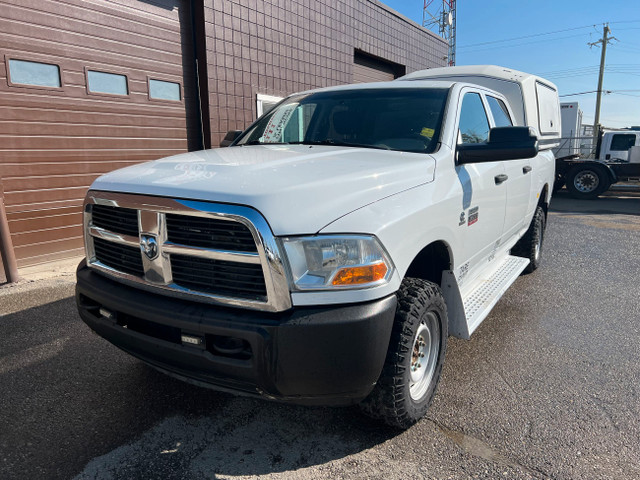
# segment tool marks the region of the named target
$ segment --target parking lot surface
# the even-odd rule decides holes
[[[450,337],[443,375],[436,398],[426,418],[404,433],[386,428],[361,415],[357,408],[315,408],[288,406],[216,392],[185,384],[156,372],[90,332],[75,313],[72,275],[0,288],[0,479],[86,479],[337,478],[636,479],[640,478],[640,303],[638,299],[640,272],[640,193],[610,192],[598,201],[573,201],[561,193],[555,197],[549,217],[542,268],[519,278],[468,342]]]

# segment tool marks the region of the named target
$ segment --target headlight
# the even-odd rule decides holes
[[[393,266],[383,248],[374,236],[319,236],[283,238],[282,240],[292,278],[293,287],[298,290],[330,289],[337,288],[363,288],[375,286],[387,282],[393,273]]]

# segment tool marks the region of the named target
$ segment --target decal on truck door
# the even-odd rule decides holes
[[[478,215],[479,207],[475,206],[477,207],[474,207],[469,210],[468,221],[468,226],[472,225],[478,221]]]

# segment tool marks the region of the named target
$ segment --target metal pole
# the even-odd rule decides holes
[[[605,65],[606,49],[608,41],[608,35],[611,31],[606,23],[603,28],[602,48],[598,84],[594,123],[594,130],[593,147],[595,152],[596,147],[600,130],[600,126],[599,122],[600,118],[600,111],[602,94],[603,80]]]
[[[9,283],[14,283],[19,280],[18,269],[9,229],[4,202],[4,193],[1,176],[0,178],[0,254],[4,268],[6,278]]]

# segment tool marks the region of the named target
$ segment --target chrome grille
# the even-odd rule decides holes
[[[99,262],[113,269],[141,277],[144,275],[144,272],[140,248],[138,248],[107,241],[100,238],[94,238],[95,257]]]
[[[206,248],[247,252],[257,252],[256,244],[250,231],[246,226],[240,223],[214,219],[170,214],[166,214],[168,240],[174,243]]]
[[[223,204],[106,192],[91,191],[87,195],[84,220],[85,228],[85,244],[89,266],[125,283],[131,283],[148,290],[161,290],[169,295],[196,299],[208,302],[271,311],[282,311],[291,307],[291,299],[283,265],[276,242],[265,219],[252,208]]]
[[[94,226],[113,232],[127,235],[138,236],[139,231],[138,224],[138,215],[137,210],[133,209],[121,208],[103,205],[94,205],[92,208],[92,222]]]

